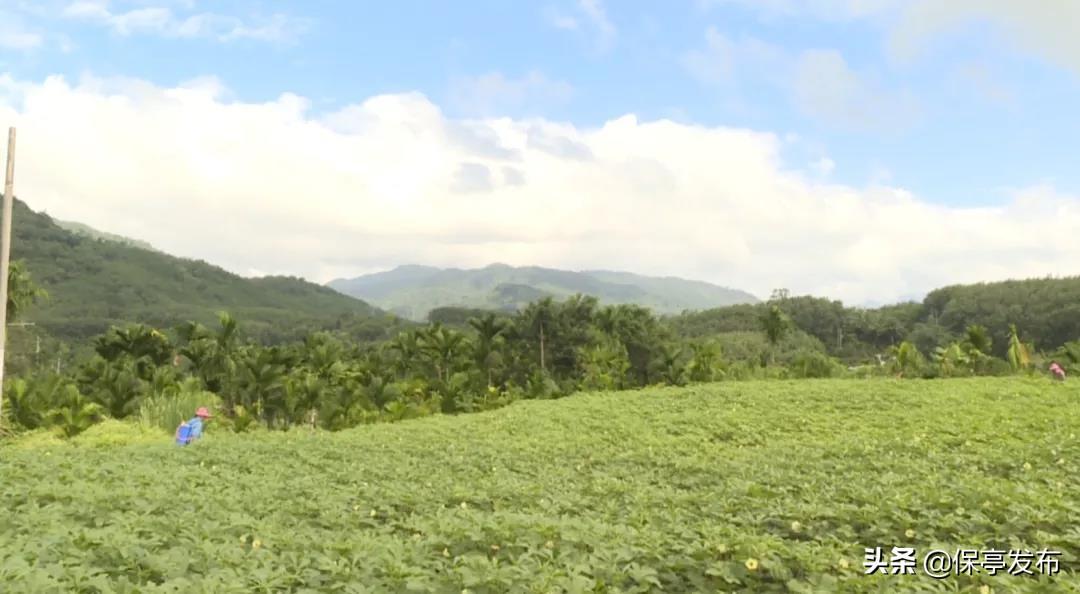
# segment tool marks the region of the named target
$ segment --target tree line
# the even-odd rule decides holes
[[[767,303],[712,313],[716,320],[740,320],[718,332],[687,332],[686,319],[662,319],[643,307],[631,305],[599,305],[595,298],[579,295],[559,302],[547,297],[513,313],[443,310],[433,314],[434,322],[405,329],[391,340],[374,343],[357,342],[341,332],[319,331],[285,344],[262,344],[246,335],[239,321],[223,312],[214,326],[192,322],[164,331],[140,323],[116,326],[94,339],[91,356],[59,374],[45,366],[11,377],[5,387],[5,425],[25,429],[55,427],[71,436],[104,419],[142,419],[167,429],[178,417],[176,402],[192,409],[196,403],[214,406],[231,429],[312,427],[337,430],[372,422],[391,421],[439,413],[455,414],[491,409],[521,398],[558,398],[580,390],[599,391],[754,378],[800,378],[884,376],[932,378],[1033,372],[1049,357],[1080,364],[1080,342],[1069,342],[1052,352],[1037,351],[1013,325],[1001,346],[985,326],[969,323],[961,338],[926,351],[887,323],[864,330],[841,327],[835,338],[835,349],[870,339],[898,339],[859,365],[844,364],[819,334],[829,331],[828,319],[806,314],[819,303],[779,293]],[[15,300],[32,301],[35,296],[20,268]],[[164,423],[161,411],[174,411]]]

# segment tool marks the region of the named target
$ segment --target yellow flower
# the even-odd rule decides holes
[[[796,533],[800,532],[801,528],[801,523],[798,521],[793,521],[791,524],[791,530]]]
[[[727,546],[725,544],[721,544],[717,546],[717,551],[721,554],[725,554],[728,550]]]
[[[916,533],[913,529],[907,529],[905,533],[905,536],[910,539],[915,537]]]
[[[1030,463],[1026,462],[1025,463],[1023,467],[1025,471],[1028,471],[1032,469],[1032,465]]]
[[[992,590],[989,585],[981,585],[979,589],[980,594],[991,594]]]
[[[554,547],[555,545],[553,541],[550,540],[546,542],[544,546],[549,549],[555,548]]]
[[[260,539],[255,539],[252,543],[252,547],[256,549],[260,548],[262,544]]]
[[[466,502],[462,502],[460,505],[461,509],[466,509],[468,508],[468,504]]]
[[[371,517],[375,517],[377,514],[377,513],[374,509],[370,511],[370,515]]]
[[[745,563],[745,567],[750,571],[756,571],[759,565],[758,560],[752,558],[748,558]]]
[[[450,555],[447,548],[443,548],[445,549],[442,552],[443,556],[445,557],[449,557]]]
[[[845,559],[840,559],[839,562],[839,566],[844,569],[848,569],[849,567],[849,562]]]

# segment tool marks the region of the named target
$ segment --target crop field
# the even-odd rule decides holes
[[[211,434],[189,448],[175,448],[164,435],[159,443],[93,447],[71,445],[0,449],[0,592],[719,592],[1080,592],[1076,563],[1080,547],[1080,388],[1038,379],[968,379],[932,381],[816,381],[724,383],[689,388],[578,395],[555,401],[525,401],[494,412],[367,426],[339,433]],[[1007,570],[958,572],[941,579],[926,576],[920,561],[913,575],[866,575],[865,548],[914,547],[918,560],[930,549],[1058,551],[1059,571],[1017,575]]]

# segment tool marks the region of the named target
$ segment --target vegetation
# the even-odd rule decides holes
[[[434,418],[330,434],[306,431],[230,435],[212,422],[208,437],[188,448],[146,443],[137,431],[120,432],[110,448],[105,434],[76,438],[72,445],[41,443],[31,449],[9,445],[0,457],[0,506],[0,589],[39,592],[261,592],[362,591],[513,592],[777,592],[1074,591],[1078,586],[1074,494],[1080,486],[1080,416],[1075,385],[1020,378],[928,382],[868,381],[762,382],[578,396],[558,403],[533,400],[481,415]],[[1060,574],[1049,576],[1032,566],[1033,576],[974,574],[935,580],[923,576],[865,575],[865,547],[915,546],[920,557],[931,549],[1060,550]]]
[[[242,279],[212,267],[117,243],[76,237],[19,204],[18,248],[29,256],[11,267],[10,319],[32,320],[37,326],[12,326],[3,425],[7,431],[55,430],[72,437],[105,420],[141,419],[143,424],[167,431],[197,400],[217,407],[223,421],[234,429],[316,427],[332,430],[434,414],[483,411],[520,399],[558,398],[583,390],[601,391],[766,378],[939,378],[1042,373],[1052,358],[1069,368],[1080,364],[1080,343],[1070,329],[1076,320],[1049,313],[1051,321],[1024,313],[1036,332],[1007,320],[1017,311],[1015,282],[935,291],[926,301],[869,310],[845,307],[839,302],[775,291],[768,301],[660,318],[647,308],[631,304],[605,305],[596,297],[575,295],[559,301],[549,296],[502,313],[462,307],[436,308],[425,326],[386,317],[364,303],[292,278]],[[1026,282],[1038,299],[1057,304],[1080,290],[1077,279],[1039,279]],[[65,336],[87,332],[95,323],[107,326],[81,340]],[[210,314],[209,306],[222,303],[236,307]],[[973,311],[961,326],[955,312]],[[69,260],[86,269],[78,273],[67,268]],[[1032,311],[1051,311],[1043,304],[1032,304]]]
[[[13,350],[22,354],[32,350],[43,360],[54,360],[63,345],[72,350],[86,350],[91,339],[112,327],[134,322],[164,328],[190,321],[211,324],[221,309],[243,318],[248,335],[264,343],[299,339],[316,329],[336,330],[359,342],[384,339],[403,326],[402,322],[358,300],[296,278],[277,277],[244,279],[204,262],[178,258],[111,240],[65,231],[46,216],[32,211],[23,202],[14,203],[12,255],[51,298],[25,310],[24,319],[35,324],[33,331],[22,329],[12,332]],[[31,360],[8,361],[18,369],[31,365]]]
[[[415,321],[424,321],[433,310],[446,307],[486,309],[511,312],[544,298],[564,299],[579,293],[594,296],[603,305],[628,304],[643,306],[662,314],[673,314],[688,309],[703,309],[739,303],[754,303],[759,300],[748,293],[703,282],[672,278],[657,278],[618,272],[597,271],[575,272],[535,267],[511,267],[499,263],[475,270],[441,269],[423,266],[402,266],[390,271],[372,274],[352,279],[340,279],[330,282],[329,286]]]
[[[904,303],[873,309],[847,307],[838,301],[808,296],[791,296],[785,291],[777,291],[767,303],[738,305],[668,317],[664,322],[678,336],[685,338],[713,337],[734,332],[757,332],[761,330],[761,317],[776,305],[790,320],[793,326],[818,340],[827,353],[850,364],[862,364],[906,341],[928,357],[939,349],[958,349],[970,353],[972,344],[979,355],[1008,360],[1014,326],[1022,332],[1024,345],[1030,356],[1038,350],[1051,353],[1080,338],[1080,277],[1034,279],[949,287],[930,292],[922,303]],[[973,326],[980,333],[973,344],[970,331]]]

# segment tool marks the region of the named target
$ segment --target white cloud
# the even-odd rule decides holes
[[[858,302],[891,299],[950,283],[1080,272],[1080,199],[1041,186],[1019,192],[1010,204],[985,209],[936,206],[895,187],[862,188],[825,183],[787,168],[778,157],[784,141],[773,134],[621,117],[589,130],[537,119],[452,120],[420,94],[376,96],[325,118],[308,114],[308,100],[288,94],[265,104],[223,100],[220,86],[203,81],[176,88],[159,88],[139,81],[25,82],[0,77],[0,122],[20,126],[17,191],[34,209],[147,241],[178,255],[207,259],[235,271],[274,270],[322,281],[408,262],[475,267],[495,261],[581,269],[610,268],[704,279],[766,295],[776,286]],[[567,158],[549,149],[560,145],[586,147],[589,159]],[[503,147],[517,158],[503,158],[483,146],[485,142]]]
[[[734,82],[741,74],[762,77],[775,84],[784,84],[789,80],[792,60],[779,46],[751,37],[743,37],[737,40],[732,40],[714,26],[709,26],[705,34],[705,48],[688,51],[681,58],[682,65],[690,74],[703,83],[718,85]]]
[[[822,177],[830,175],[835,168],[835,162],[831,159],[827,157],[821,157],[811,164],[812,169]]]
[[[878,15],[901,5],[907,0],[697,0],[698,9],[707,11],[715,7],[735,6],[753,10],[768,19],[787,18],[800,18],[808,16],[829,21],[844,21]]]
[[[935,0],[911,0],[905,7],[902,17],[892,32],[890,47],[896,57],[908,59],[918,56],[925,48],[929,39],[971,21],[989,22],[1020,48],[1080,74],[1080,3],[1073,0],[950,0],[946,2]]]
[[[539,72],[533,71],[520,78],[508,78],[500,72],[493,72],[478,76],[457,78],[451,82],[450,94],[453,105],[461,111],[474,115],[490,115],[510,110],[533,109],[566,103],[572,98],[574,91],[573,87],[565,81],[551,80]]]
[[[854,129],[863,130],[891,130],[906,127],[919,117],[919,108],[916,100],[911,94],[882,88],[868,78],[852,70],[842,55],[835,50],[807,50],[802,53],[797,60],[793,84],[793,95],[796,105],[806,114]]]
[[[865,131],[891,131],[903,129],[916,121],[921,113],[918,102],[910,92],[888,88],[876,81],[872,73],[855,72],[837,50],[811,49],[794,55],[780,47],[748,36],[734,42],[712,25],[706,31],[704,49],[692,50],[682,56],[682,65],[693,77],[706,84],[725,86],[737,94],[740,84],[750,80],[765,83],[787,94],[794,105],[807,115],[850,129]]]
[[[1075,0],[696,0],[699,9],[708,10],[714,7],[736,6],[752,10],[767,19],[799,19],[808,17],[832,22],[870,19],[880,22],[888,31],[888,47],[893,57],[902,60],[912,60],[927,50],[932,39],[973,22],[989,23],[1020,49],[1080,74],[1080,3]]]
[[[145,34],[173,38],[210,38],[225,42],[241,39],[250,39],[274,42],[289,42],[306,31],[309,24],[306,20],[291,18],[279,13],[258,22],[246,22],[236,17],[206,12],[179,17],[170,6],[154,5],[136,8],[121,12],[111,10],[108,0],[78,0],[67,5],[61,15],[67,18],[97,23],[122,36]],[[184,2],[182,8],[190,9],[194,5]]]
[[[592,43],[597,51],[604,52],[610,50],[614,45],[618,32],[616,27],[609,18],[603,0],[576,0],[575,10],[578,16],[570,16],[552,9],[548,9],[546,15],[550,24],[559,29],[583,32],[591,36]]]
[[[22,51],[32,50],[41,46],[45,40],[42,35],[26,27],[21,18],[0,8],[0,49]]]

